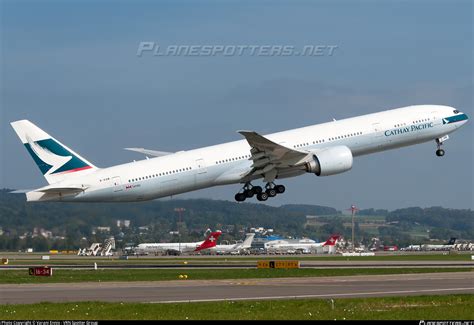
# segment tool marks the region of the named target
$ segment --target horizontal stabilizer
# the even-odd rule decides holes
[[[24,194],[28,192],[33,191],[33,189],[19,189],[21,190],[17,190],[9,192],[9,193],[14,194]]]
[[[49,188],[45,188],[34,190],[38,192],[50,193],[54,193],[69,194],[78,193],[83,191],[89,187],[47,187]]]
[[[124,148],[125,150],[132,151],[140,153],[147,155],[156,156],[154,157],[159,157],[169,155],[174,153],[170,152],[160,151],[146,149],[144,148]]]
[[[26,192],[27,201],[47,201],[54,200],[56,201],[62,198],[62,197],[73,196],[77,195],[83,192],[91,186],[87,185],[80,185],[58,186],[53,186],[49,185],[51,186],[47,186]]]

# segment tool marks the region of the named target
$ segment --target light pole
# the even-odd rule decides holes
[[[174,211],[177,212],[178,212],[178,216],[179,216],[178,222],[181,223],[182,219],[182,213],[187,209],[180,207],[179,208],[175,208]]]
[[[356,251],[355,250],[355,220],[354,218],[356,211],[360,210],[353,204],[352,204],[350,209],[348,210],[351,210],[352,218],[352,252]]]
[[[181,241],[181,233],[180,228],[182,220],[182,213],[187,209],[180,207],[176,207],[178,208],[174,208],[174,211],[178,213],[177,231],[178,233],[178,243],[179,251],[181,251],[181,245],[180,247]]]

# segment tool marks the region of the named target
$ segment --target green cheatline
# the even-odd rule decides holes
[[[30,276],[27,270],[4,270],[0,271],[0,284],[39,283],[60,283],[83,282],[126,281],[156,281],[177,280],[180,274],[188,274],[188,280],[233,279],[288,277],[310,277],[333,276],[365,275],[394,274],[432,273],[437,272],[464,272],[472,270],[472,268],[371,268],[345,269],[338,268],[330,269],[253,269],[175,269],[121,269],[75,270],[53,269],[53,277],[35,276]]]
[[[444,295],[442,296],[416,296],[364,298],[326,299],[302,299],[251,301],[231,301],[169,304],[83,302],[73,303],[45,303],[26,305],[0,305],[0,314],[3,320],[45,319],[50,320],[66,319],[83,320],[102,320],[106,319],[117,320],[316,320],[320,319],[329,320],[397,320],[409,319],[418,321],[423,319],[436,320],[471,320],[474,301],[474,295]]]

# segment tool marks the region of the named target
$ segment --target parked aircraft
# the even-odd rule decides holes
[[[224,244],[214,246],[214,247],[209,248],[210,251],[217,254],[238,254],[250,248],[255,235],[255,233],[247,233],[246,237],[243,242],[238,243],[229,245],[222,245]]]
[[[114,237],[109,237],[111,238],[106,239],[103,244],[99,243],[92,243],[90,247],[88,248],[79,249],[77,255],[84,256],[113,256],[112,250],[116,249],[115,248],[115,241]]]
[[[176,243],[143,243],[138,245],[134,250],[138,253],[151,253],[155,254],[160,253],[170,255],[178,255],[182,253],[198,252],[204,249],[207,249],[216,246],[217,240],[221,234],[220,230],[215,232],[211,232],[206,239],[206,240],[198,242]]]
[[[17,191],[26,194],[27,201],[117,202],[140,201],[154,199],[220,185],[243,184],[242,188],[234,197],[239,202],[255,196],[260,202],[285,192],[285,187],[274,181],[309,173],[318,176],[327,176],[350,171],[355,157],[430,141],[436,141],[436,156],[443,156],[445,152],[441,145],[449,138],[448,134],[454,132],[468,121],[467,115],[452,107],[436,105],[416,105],[339,120],[271,134],[263,136],[253,131],[238,131],[246,139],[198,149],[173,153],[139,148],[126,148],[155,158],[100,169],[26,119],[10,123],[49,184],[38,189]],[[264,188],[251,183],[263,179]]]
[[[407,247],[401,248],[401,250],[406,251],[421,251],[421,245],[410,245]]]
[[[411,251],[432,250],[446,250],[455,249],[456,247],[456,239],[457,238],[453,237],[445,244],[432,244],[412,245],[407,246],[409,247],[402,248],[402,250],[407,251]]]
[[[285,252],[306,253],[310,253],[320,247],[327,246],[334,246],[337,242],[340,237],[339,235],[332,235],[327,241],[318,243],[313,240],[309,239],[304,239],[294,240],[290,239],[270,241],[264,244],[265,249],[269,252]]]
[[[456,242],[456,238],[454,237],[453,237],[445,244],[428,244],[422,245],[423,250],[449,250],[454,248]]]

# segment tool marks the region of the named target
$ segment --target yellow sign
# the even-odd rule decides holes
[[[286,269],[293,268],[298,268],[300,267],[300,263],[299,261],[289,260],[279,260],[275,261],[269,260],[266,260],[262,261],[257,261],[257,268],[282,268]]]
[[[2,258],[2,260],[1,260],[3,265],[7,265],[9,261],[8,262],[8,258]]]

